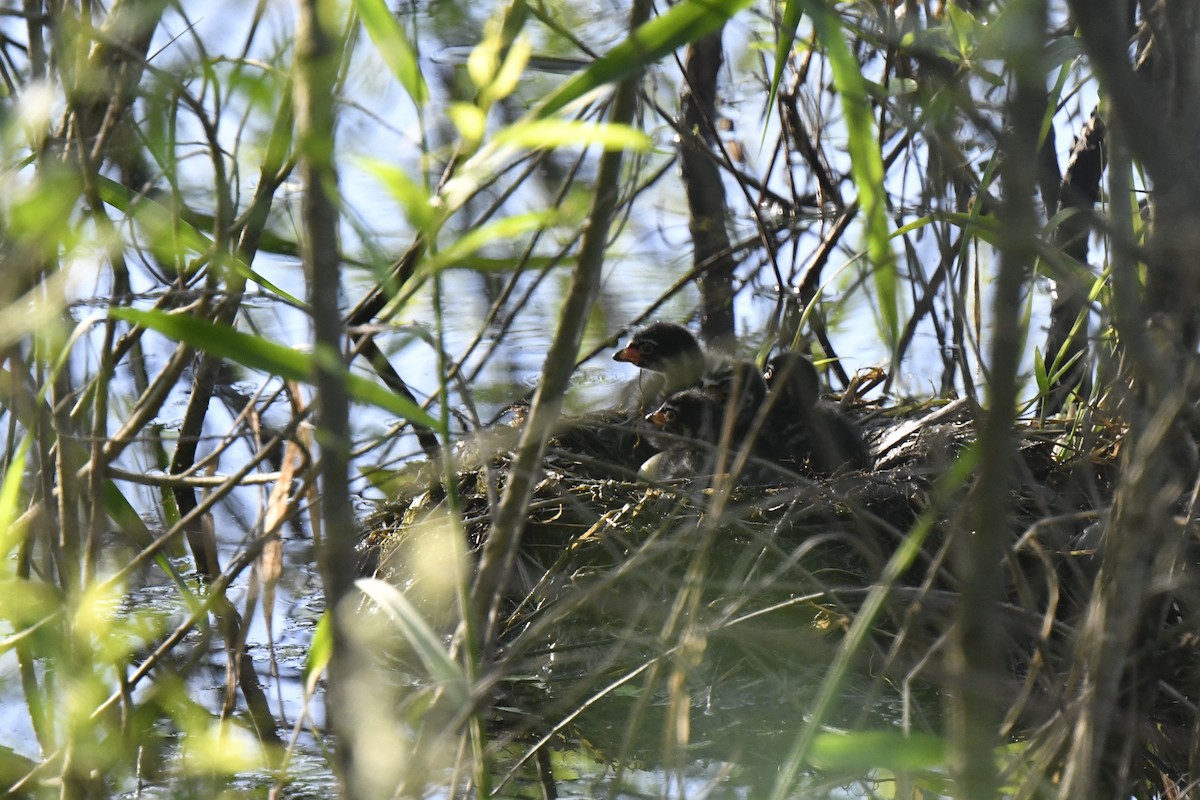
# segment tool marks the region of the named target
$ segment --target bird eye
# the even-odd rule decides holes
[[[665,412],[665,417],[669,423],[674,422],[676,418],[676,412],[672,409],[667,409]]]
[[[653,342],[643,342],[638,349],[643,356],[653,355],[655,350],[655,346]]]

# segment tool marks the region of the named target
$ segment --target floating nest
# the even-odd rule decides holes
[[[508,630],[520,630],[568,597],[572,615],[587,614],[598,624],[618,627],[628,636],[628,614],[613,614],[617,605],[670,604],[701,560],[707,607],[761,608],[792,603],[846,620],[869,588],[878,583],[897,546],[921,524],[929,530],[916,558],[904,568],[893,594],[893,613],[901,614],[921,600],[921,630],[944,631],[957,584],[949,565],[948,546],[955,535],[970,535],[974,522],[966,516],[973,477],[950,483],[954,466],[975,438],[970,406],[964,399],[888,409],[862,405],[856,409],[871,446],[876,468],[821,477],[796,475],[793,480],[765,485],[728,485],[719,478],[658,483],[608,477],[610,462],[573,451],[551,450],[533,495],[510,588]],[[1049,603],[1082,605],[1092,577],[1097,518],[1110,500],[1121,431],[1117,425],[1075,425],[1028,422],[1019,428],[1019,481],[1011,497],[1010,546],[1006,565],[1015,640],[1038,637]],[[361,549],[365,570],[401,583],[411,580],[403,544],[432,519],[444,519],[449,504],[435,464],[420,464],[396,478],[394,498],[367,517]],[[475,467],[458,472],[459,515],[469,550],[476,551],[488,533],[492,506],[503,493],[512,461],[502,449]],[[654,622],[640,617],[637,626],[653,628]]]
[[[729,485],[725,477],[647,483],[614,466],[612,458],[580,451],[576,435],[569,451],[552,447],[543,464],[544,473],[534,490],[522,542],[523,561],[537,573],[564,566],[563,557],[575,550],[609,552],[617,562],[641,541],[675,532],[694,537],[696,530],[719,530],[718,544],[740,548],[748,539],[786,547],[835,532],[862,553],[866,569],[861,578],[874,581],[891,550],[922,515],[931,512],[944,524],[956,516],[952,498],[933,510],[932,492],[975,438],[970,406],[965,399],[889,409],[860,405],[856,410],[866,432],[875,464],[873,470],[841,472],[830,477],[796,474],[790,479],[766,483]],[[1026,423],[1019,428],[1019,483],[1013,494],[1012,517],[1013,547],[1069,553],[1110,500],[1122,430],[1117,425],[1091,425],[1086,437],[1065,423]],[[394,497],[367,516],[361,548],[364,570],[390,576],[390,555],[420,521],[448,508],[439,466],[423,462],[395,476],[389,485]],[[468,546],[477,549],[488,532],[492,505],[504,490],[511,465],[510,453],[500,448],[476,466],[458,471],[457,497]],[[958,497],[971,489],[970,476],[957,489]],[[499,444],[515,444],[514,435],[501,439]]]
[[[505,608],[502,635],[509,661],[532,658],[540,693],[559,676],[564,688],[618,676],[632,664],[679,652],[679,630],[694,625],[708,644],[694,675],[719,662],[722,682],[740,674],[761,708],[793,721],[805,713],[805,698],[787,675],[810,668],[818,676],[872,589],[890,581],[868,645],[859,656],[857,679],[848,681],[844,716],[828,722],[852,727],[909,701],[896,693],[924,685],[935,699],[944,678],[934,654],[943,647],[959,597],[957,579],[950,565],[950,543],[973,532],[969,494],[977,478],[958,468],[975,439],[971,406],[963,399],[884,409],[863,404],[854,409],[871,447],[875,468],[822,478],[810,475],[765,485],[737,485],[721,478],[657,483],[613,477],[605,462],[572,450],[551,450],[533,495]],[[1120,424],[1094,418],[1020,423],[1017,471],[1008,518],[1010,539],[1003,569],[1007,594],[1002,631],[1010,680],[995,689],[1011,710],[1005,728],[1016,738],[1036,729],[1061,708],[1076,624],[1091,594],[1100,518],[1111,500],[1124,430]],[[364,569],[402,584],[409,582],[404,544],[433,519],[447,519],[449,503],[435,465],[423,463],[396,477],[394,498],[365,519]],[[512,459],[501,447],[457,476],[458,515],[469,550],[476,551],[488,533],[492,507],[504,491]],[[903,542],[920,536],[920,546],[908,563],[889,565]],[[546,719],[544,708],[573,701],[539,694],[529,718]],[[942,735],[941,722],[929,721],[929,730]],[[624,742],[612,742],[613,752],[629,750]]]

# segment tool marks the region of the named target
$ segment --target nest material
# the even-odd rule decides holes
[[[898,540],[928,506],[930,489],[975,438],[966,400],[888,410],[868,409],[867,433],[875,463],[873,471],[844,472],[826,480],[798,475],[788,482],[722,488],[722,478],[649,484],[643,481],[616,478],[608,452],[594,457],[572,450],[552,450],[544,463],[545,473],[535,489],[521,546],[525,567],[534,574],[547,570],[577,568],[580,551],[615,565],[646,538],[701,527],[720,527],[724,544],[747,539],[783,547],[835,531],[860,549],[868,567],[859,578],[869,583]],[[1092,441],[1072,447],[1069,427],[1027,423],[1020,432],[1020,484],[1013,497],[1013,543],[1068,553],[1111,496],[1111,477],[1121,430],[1091,425]],[[437,464],[422,463],[397,477],[395,499],[381,506],[365,520],[364,569],[389,575],[388,555],[415,524],[447,503]],[[459,472],[457,491],[468,547],[477,548],[488,531],[491,502],[503,492],[511,462],[507,452],[494,452],[486,462]]]

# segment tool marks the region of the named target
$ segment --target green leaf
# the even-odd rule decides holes
[[[958,212],[941,212],[936,215],[926,216],[918,218],[897,229],[889,235],[893,238],[900,237],[921,227],[931,224],[936,221],[945,221],[957,225],[970,234],[978,237],[990,244],[994,244],[999,241],[999,225],[994,217],[982,215],[977,208],[968,213]]]
[[[946,11],[958,55],[965,60],[970,60],[972,56],[973,43],[977,37],[978,24],[974,17],[968,12],[952,3],[947,5]]]
[[[499,33],[495,32],[482,38],[478,44],[471,50],[467,60],[467,74],[477,89],[482,89],[490,84],[499,70],[499,65],[503,44]]]
[[[462,266],[480,249],[494,242],[514,239],[535,231],[551,227],[563,220],[564,216],[558,208],[507,217],[469,231],[444,249],[432,255],[422,265],[422,269],[434,272],[443,269]]]
[[[329,608],[326,609],[319,619],[310,644],[303,671],[304,681],[307,691],[310,695],[316,692],[318,679],[328,666],[332,658],[333,648],[333,634]]]
[[[13,630],[19,631],[26,627],[36,625],[63,608],[64,600],[58,589],[50,583],[41,580],[15,577],[0,578],[0,620]],[[11,643],[11,637],[6,637],[5,644]]]
[[[169,237],[174,239],[175,249],[191,251],[198,254],[204,254],[210,251],[213,243],[210,238],[156,201],[146,196],[137,194],[114,180],[100,176],[100,195],[102,200],[128,215],[139,223],[151,239],[155,247],[161,247],[160,242]]]
[[[169,237],[177,240],[177,245],[200,254],[211,253],[213,246],[212,240],[198,229],[147,196],[133,192],[123,185],[101,175],[96,175],[102,200],[138,221],[152,238],[156,247]],[[243,261],[235,256],[230,258],[227,264],[236,274],[265,288],[282,298],[302,308],[307,305],[253,270]]]
[[[443,643],[416,609],[396,587],[379,579],[367,578],[356,581],[356,586],[365,594],[370,597],[397,627],[399,631],[421,660],[432,679],[442,685],[454,706],[465,706],[469,700],[468,684],[462,669],[449,655]]]
[[[529,271],[543,271],[554,268],[570,266],[572,262],[568,259],[546,256],[536,256],[518,259],[510,257],[504,258],[489,257],[477,255],[469,255],[461,258],[447,268],[463,269],[486,273],[500,273],[512,271],[520,266]]]
[[[402,28],[387,7],[384,0],[354,0],[355,7],[364,26],[386,64],[418,107],[423,107],[429,102],[429,92],[418,62],[417,56]]]
[[[891,238],[899,238],[920,228],[932,224],[935,218],[930,215],[917,218],[910,222],[895,230],[891,234]]]
[[[159,311],[146,311],[129,308],[114,308],[109,311],[111,316],[158,332],[216,356],[227,359],[252,369],[276,375],[288,380],[311,381],[315,371],[314,356],[263,338],[243,333],[183,314],[169,314]],[[380,385],[360,375],[346,373],[344,377],[348,394],[358,401],[374,405],[416,423],[440,431],[440,423],[417,406]]]
[[[512,42],[505,53],[504,59],[487,84],[481,87],[479,102],[481,107],[488,108],[496,102],[510,95],[518,86],[532,53],[532,45],[527,36],[520,36]]]
[[[666,56],[678,48],[717,30],[731,18],[751,4],[751,0],[682,0],[666,13],[639,26],[629,37],[558,88],[533,110],[534,117],[540,119],[549,117],[590,92],[604,85],[618,82]]]
[[[138,547],[146,547],[155,540],[155,536],[150,530],[114,480],[105,480],[103,487],[103,501],[106,514],[120,532]],[[168,553],[160,549],[153,556],[154,561],[166,575],[170,576],[181,594],[191,604],[198,602],[189,586],[170,559]]]
[[[1045,396],[1049,394],[1050,382],[1049,377],[1044,359],[1039,348],[1035,348],[1033,353],[1034,359],[1034,374],[1035,380],[1038,390],[1040,396]]]
[[[1072,337],[1070,335],[1060,348],[1048,372],[1047,381],[1048,385],[1059,383],[1084,354],[1083,352],[1075,352],[1067,359],[1067,350],[1071,344]],[[1086,310],[1081,316],[1086,320]],[[1073,328],[1072,335],[1078,332]]]
[[[1066,67],[1076,60],[1084,57],[1085,53],[1082,40],[1074,36],[1060,36],[1051,40],[1046,46],[1046,59],[1048,64]]]
[[[1069,207],[1058,210],[1043,227],[1043,234],[1047,236],[1055,231],[1068,220],[1077,215],[1084,213],[1081,209]]]
[[[479,152],[473,154],[440,192],[443,206],[450,214],[473,196],[517,146],[547,147],[562,143],[573,144],[596,142],[608,148],[649,146],[641,136],[616,127],[580,128],[573,132],[569,128],[549,126],[539,128],[534,123],[548,120],[570,104],[596,89],[638,73],[645,66],[672,53],[677,48],[716,30],[737,12],[750,5],[751,0],[683,0],[665,14],[638,27],[627,39],[560,86],[520,120],[503,130]],[[486,131],[486,111],[479,105],[458,104],[448,112],[469,151],[483,141]],[[502,35],[497,43],[490,43],[473,51],[468,63],[473,79],[480,83],[501,79],[492,74],[502,69],[495,64],[504,51]],[[526,55],[515,40],[512,45],[511,64],[523,64]],[[586,131],[585,140],[571,134]],[[520,13],[509,15],[521,20]],[[481,94],[480,104],[487,99]]]
[[[487,109],[498,100],[508,96],[518,85],[532,52],[532,45],[528,38],[521,35],[529,11],[524,0],[515,0],[507,6],[502,14],[490,18],[485,26],[485,34],[478,45],[472,50],[467,62],[468,74],[479,91],[477,102],[480,109]]]

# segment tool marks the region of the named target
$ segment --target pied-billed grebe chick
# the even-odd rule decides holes
[[[774,356],[769,363],[764,377],[770,389],[780,395],[778,403],[791,407],[802,408],[811,408],[819,403],[819,375],[814,363],[808,358],[796,352],[783,352]]]
[[[674,323],[656,322],[634,334],[627,345],[613,355],[613,360],[632,364],[659,377],[643,389],[644,405],[655,408],[668,396],[677,391],[698,385],[705,371],[707,360],[704,352],[693,334],[687,328]]]
[[[751,431],[755,419],[767,395],[768,387],[762,374],[751,361],[733,360],[711,365],[703,377],[701,385],[706,394],[715,399],[723,409],[731,406],[734,410],[733,437],[735,442],[742,442]]]
[[[700,389],[688,389],[673,394],[656,410],[646,416],[646,420],[662,432],[674,437],[681,437],[696,442],[715,444],[719,439],[723,409],[718,401]]]
[[[870,454],[858,426],[832,405],[819,399],[819,381],[817,371],[811,361],[798,353],[787,352],[776,355],[771,361],[766,376],[770,391],[777,394],[767,424],[772,433],[762,441],[770,443],[773,457],[781,463],[799,467],[807,463],[816,474],[828,475],[844,469],[865,469],[871,465]]]
[[[660,373],[668,373],[684,367],[690,368],[697,381],[704,367],[705,359],[703,351],[695,337],[688,329],[679,324],[659,321],[651,324],[634,334],[627,345],[612,356],[614,360],[630,363],[641,368]]]
[[[645,416],[647,421],[664,435],[654,438],[661,451],[644,463],[640,471],[643,477],[662,480],[693,477],[711,474],[715,460],[715,446],[719,440],[723,414],[723,408],[716,400],[700,389],[688,389],[673,394],[656,410]]]
[[[564,457],[581,465],[584,473],[626,479],[634,475],[644,461],[654,455],[657,449],[647,438],[647,426],[640,415],[632,416],[627,412],[613,409],[605,409],[562,418],[558,422],[549,440],[551,457]]]

